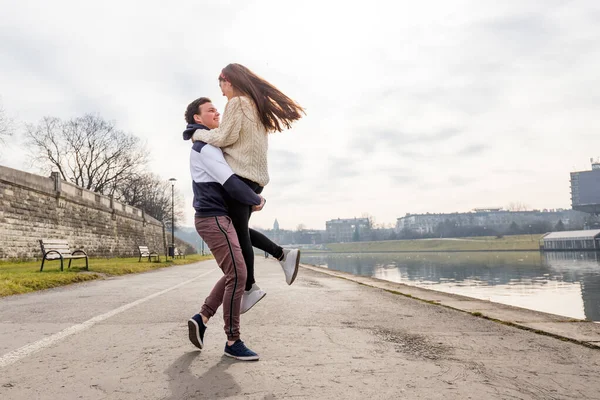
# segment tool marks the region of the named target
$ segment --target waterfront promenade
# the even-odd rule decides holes
[[[598,324],[571,321],[562,318],[346,274],[309,267],[302,268],[295,284],[287,287],[278,263],[257,257],[257,281],[269,293],[264,300],[242,317],[242,337],[262,358],[254,363],[235,362],[222,356],[224,337],[220,313],[210,322],[204,351],[197,351],[187,340],[187,322],[220,275],[213,260],[140,274],[119,277],[0,299],[0,399],[35,399],[169,399],[216,398],[283,399],[289,398],[330,399],[600,399],[600,350],[594,347],[600,342]],[[540,333],[482,318],[483,316],[506,321]],[[540,334],[547,331],[556,337]],[[423,298],[426,302],[405,295]]]

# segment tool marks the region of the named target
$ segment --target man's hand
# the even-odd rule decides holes
[[[264,206],[266,202],[266,199],[260,195],[257,195],[260,197],[261,201],[259,205],[256,205],[252,206],[252,211],[261,211]]]

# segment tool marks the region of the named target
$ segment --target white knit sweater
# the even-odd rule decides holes
[[[252,100],[245,96],[239,96],[231,99],[226,105],[222,117],[222,121],[219,128],[208,130],[197,129],[192,137],[192,141],[202,141],[222,149],[225,159],[235,174],[255,182],[264,187],[269,181],[267,157],[268,145],[268,133],[260,121],[257,110]]]

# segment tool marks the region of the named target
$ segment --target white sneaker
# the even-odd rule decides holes
[[[244,313],[251,309],[256,303],[266,296],[266,292],[262,290],[254,283],[249,291],[245,291],[242,297],[240,314]]]
[[[300,249],[283,249],[284,255],[283,260],[279,261],[283,269],[286,278],[286,282],[290,285],[294,282],[298,272],[300,257]]]

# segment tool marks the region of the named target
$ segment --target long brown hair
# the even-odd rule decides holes
[[[251,71],[241,64],[233,63],[226,66],[219,77],[219,81],[228,81],[236,89],[252,99],[257,109],[261,122],[268,132],[282,131],[284,127],[289,129],[292,123],[303,116],[300,114],[305,114],[305,110],[294,101],[284,94],[271,84]]]

